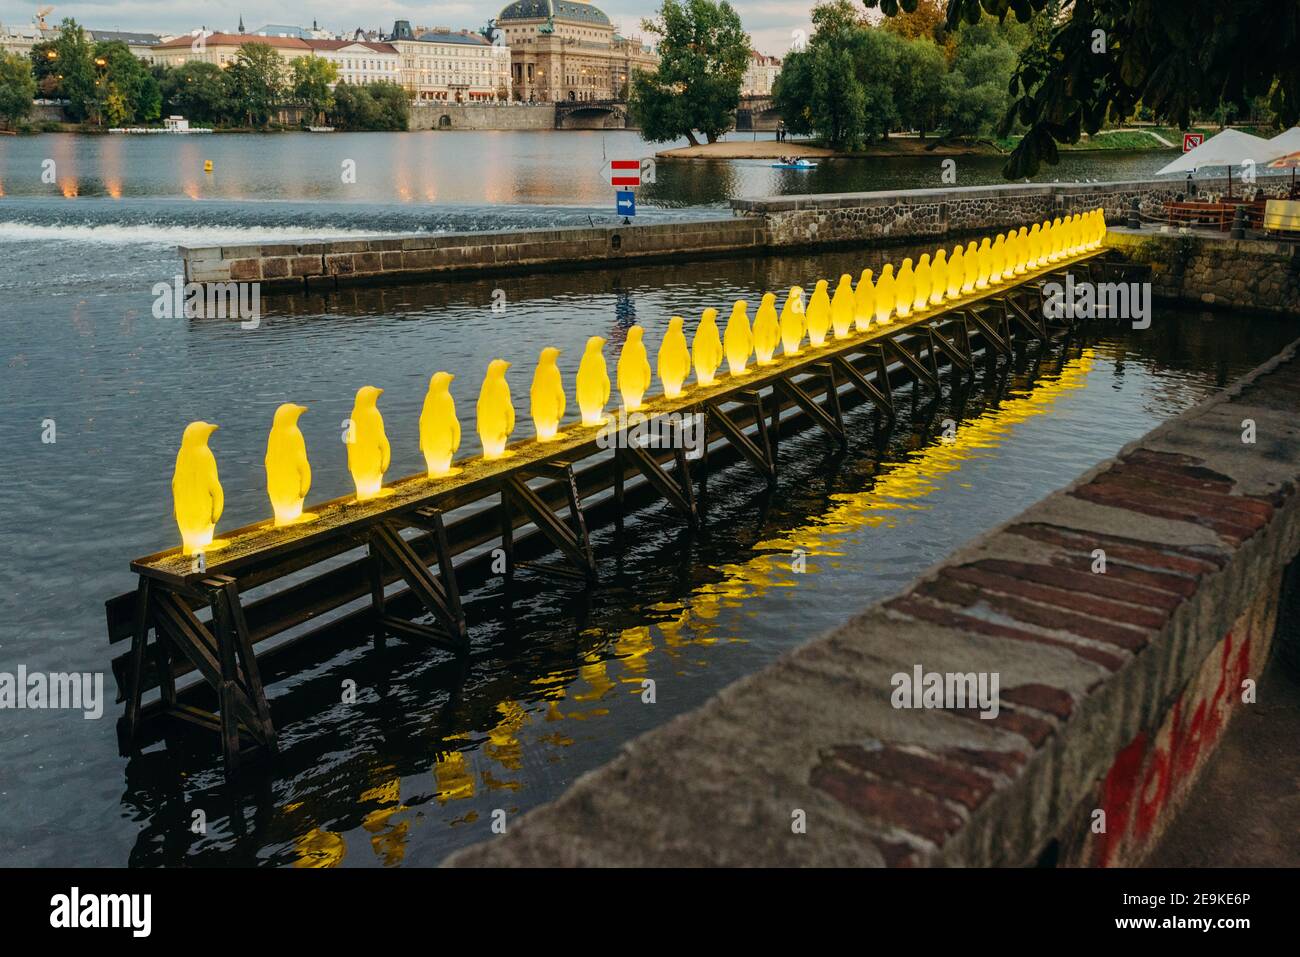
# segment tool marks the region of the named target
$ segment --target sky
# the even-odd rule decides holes
[[[274,0],[268,3],[255,0],[87,0],[64,4],[46,0],[45,4],[0,0],[0,22],[8,27],[29,24],[38,8],[52,2],[54,9],[46,18],[49,24],[70,16],[88,28],[179,34],[199,28],[234,31],[241,15],[250,32],[269,22],[309,26],[314,18],[324,28],[338,32],[350,31],[359,26],[390,31],[394,20],[407,19],[415,25],[478,28],[497,15],[510,0],[443,0],[419,3],[396,0],[331,0],[327,4],[310,0]],[[781,56],[790,48],[795,30],[811,31],[809,12],[814,0],[731,0],[760,53]],[[639,22],[655,11],[659,0],[605,0],[596,4],[625,35],[644,35]]]

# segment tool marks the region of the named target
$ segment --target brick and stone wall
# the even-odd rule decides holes
[[[1176,176],[1160,180],[1085,184],[1024,184],[773,197],[733,200],[732,207],[740,215],[764,219],[771,246],[851,245],[994,231],[1102,206],[1110,223],[1121,223],[1135,196],[1144,212],[1153,216],[1185,190],[1185,182]],[[1260,176],[1257,185],[1271,195],[1283,195],[1289,183],[1289,176]],[[1227,180],[1196,180],[1201,192],[1226,191]]]
[[[1169,820],[1230,719],[1249,704],[1247,691],[1270,651],[1284,571],[1300,551],[1300,362],[1296,345],[1218,395],[1166,423],[1059,491],[947,558],[908,588],[725,690],[698,709],[629,743],[613,762],[579,780],[563,797],[513,822],[507,834],[453,855],[453,865],[932,865],[1121,864],[1138,862]],[[1001,709],[993,720],[982,719],[975,709],[896,709],[891,678],[921,665],[928,672],[999,673]]]
[[[1151,266],[1152,293],[1158,298],[1211,306],[1284,314],[1300,314],[1300,243],[1249,239],[1233,240],[1222,234],[1163,232],[1149,228],[1138,230],[1111,227],[1107,234],[1107,245],[1123,253],[1132,262]]]

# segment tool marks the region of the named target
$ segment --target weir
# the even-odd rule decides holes
[[[1024,278],[950,301],[939,307],[752,368],[748,375],[693,388],[676,398],[651,399],[642,411],[652,421],[700,414],[704,423],[703,455],[692,464],[682,448],[657,449],[626,445],[626,427],[605,433],[573,424],[559,442],[515,442],[504,459],[459,461],[459,473],[435,480],[422,473],[393,482],[389,496],[361,503],[351,496],[309,506],[318,518],[309,524],[276,528],[268,521],[221,533],[224,546],[199,559],[172,549],[133,560],[138,589],[106,602],[109,643],[130,642],[130,650],[112,660],[125,712],[119,727],[124,752],[138,747],[146,724],[165,716],[219,732],[228,774],[253,750],[274,751],[277,737],[258,662],[305,642],[361,631],[381,644],[389,635],[463,653],[469,644],[460,591],[492,576],[494,560],[503,558],[506,580],[525,567],[580,589],[600,579],[589,529],[622,522],[629,509],[663,499],[685,525],[704,523],[709,469],[743,460],[771,485],[778,476],[778,441],[783,433],[815,424],[834,443],[845,444],[844,409],[868,401],[891,420],[895,415],[893,389],[908,380],[940,390],[943,371],[958,379],[973,375],[977,358],[995,359],[1029,340],[1047,342],[1076,325],[1073,316],[1050,322],[1042,310],[1043,284],[1061,280],[1067,270],[1100,282],[1126,278],[1128,267],[1112,253],[1091,250],[1027,273]],[[192,703],[205,687],[218,704],[216,714]],[[195,670],[202,680],[180,689],[176,681]],[[365,554],[342,564],[333,562],[362,547]],[[156,688],[160,696],[146,705],[143,695]]]

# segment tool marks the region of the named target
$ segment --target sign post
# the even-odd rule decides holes
[[[630,217],[636,216],[635,194],[634,190],[642,185],[642,161],[637,159],[615,159],[607,162],[601,171],[615,192],[616,214],[623,217],[625,225],[630,223]]]
[[[620,190],[615,193],[616,203],[616,214],[626,217],[631,217],[636,215],[635,199],[635,192],[628,190]]]

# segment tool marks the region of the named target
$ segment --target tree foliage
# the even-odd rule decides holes
[[[161,83],[164,98],[169,111],[184,116],[197,123],[216,123],[227,118],[229,111],[224,72],[216,64],[197,61],[164,70]]]
[[[311,110],[314,118],[332,109],[334,104],[334,95],[331,87],[338,79],[338,70],[335,63],[318,57],[298,57],[291,61],[291,74],[290,87],[293,98],[301,105]]]
[[[21,55],[0,51],[0,121],[10,127],[30,115],[37,87],[30,61]]]
[[[1012,99],[1002,121],[1004,132],[1017,121],[1028,129],[1006,164],[1004,174],[1013,179],[1035,173],[1042,162],[1057,162],[1057,143],[1076,143],[1083,133],[1096,133],[1108,119],[1126,119],[1141,105],[1159,119],[1187,128],[1195,114],[1210,115],[1227,104],[1245,111],[1256,97],[1267,97],[1270,108],[1284,126],[1300,119],[1300,0],[1087,0],[1064,4],[1057,0],[948,0],[947,23],[950,29],[962,21],[974,24],[987,14],[1004,22],[1011,15],[1023,24],[1046,13],[1052,21],[1045,43],[1029,43],[1020,54],[1009,88]],[[918,0],[862,0],[867,8],[879,7],[888,17],[916,10]]]
[[[643,29],[660,37],[658,48],[660,60],[655,72],[637,71],[631,85],[630,108],[646,139],[659,142],[684,137],[693,145],[698,143],[697,131],[711,143],[734,126],[741,84],[750,57],[750,40],[735,10],[724,0],[664,0],[657,18],[643,22]]]
[[[364,85],[352,85],[341,81],[334,90],[334,104],[330,115],[333,125],[344,130],[407,130],[410,98],[400,85],[387,82],[381,82]]]
[[[240,45],[234,60],[225,70],[226,92],[233,112],[244,119],[249,126],[266,126],[276,106],[284,100],[287,90],[284,74],[284,64],[278,53],[267,44],[250,42]]]

